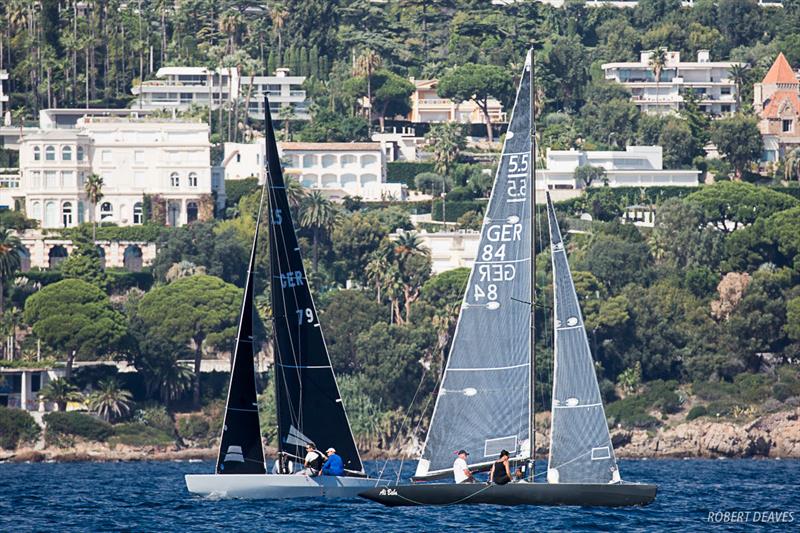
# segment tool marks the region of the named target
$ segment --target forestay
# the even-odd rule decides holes
[[[343,460],[345,469],[354,473],[363,473],[363,466],[355,444],[342,402],[308,283],[294,228],[271,120],[268,113],[266,123],[269,197],[271,296],[275,341],[276,388],[279,440],[279,449],[296,457],[305,457],[305,445],[312,441],[323,450],[329,447],[334,447]]]
[[[554,299],[554,342],[555,346],[550,453],[548,468],[548,481],[552,483],[606,483],[620,480],[609,433],[605,414],[582,316],[559,227],[549,193],[547,197],[547,209],[551,243]]]
[[[478,254],[470,275],[449,357],[438,394],[422,457],[418,464],[415,479],[435,477],[450,473],[457,449],[464,448],[470,452],[469,463],[473,468],[487,465],[496,460],[502,449],[509,450],[512,460],[529,457],[529,429],[531,282],[531,151],[530,77],[531,59],[529,54],[524,68],[489,203],[483,223]]]

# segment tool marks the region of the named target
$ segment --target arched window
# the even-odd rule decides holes
[[[49,267],[52,269],[56,267],[68,257],[67,249],[60,245],[56,245],[51,248],[48,254],[49,263]]]
[[[68,227],[72,226],[73,222],[73,210],[71,202],[64,202],[62,206],[62,222],[64,227]]]
[[[102,246],[98,245],[97,244],[96,249],[100,262],[101,268],[105,269],[106,267],[106,254],[105,250]]]
[[[187,223],[192,223],[198,219],[198,205],[195,201],[191,201],[187,203]]]
[[[378,158],[372,155],[363,155],[361,158],[361,166],[362,168],[366,168],[376,163]]]
[[[177,172],[174,172],[170,174],[170,183],[171,187],[176,188],[180,186],[180,180],[179,176]]]
[[[124,250],[123,263],[125,270],[132,272],[137,272],[141,271],[143,264],[143,254],[141,248],[135,245],[130,245]]]
[[[33,151],[33,156],[35,161],[40,161],[41,159],[41,148],[38,146],[34,146]]]
[[[41,221],[42,217],[42,210],[40,202],[36,201],[34,201],[31,205],[31,217],[34,219]]]
[[[143,204],[140,202],[136,202],[133,207],[133,224],[138,225],[143,223]]]
[[[72,159],[72,147],[70,146],[64,146],[62,149],[62,160],[67,161],[71,161]]]
[[[190,172],[188,176],[188,181],[189,187],[197,187],[198,185],[198,178],[196,173],[194,172]]]
[[[333,167],[336,163],[336,156],[331,154],[327,154],[322,156],[322,164],[323,168],[329,168]]]
[[[77,154],[76,160],[79,161],[83,161],[85,157],[84,147],[82,146],[78,146],[77,149]]]
[[[303,167],[306,168],[310,168],[314,166],[315,162],[315,156],[313,155],[308,154],[303,156]]]
[[[113,217],[113,208],[110,202],[103,202],[100,207],[100,220],[102,221]]]
[[[55,159],[55,147],[53,146],[47,146],[45,149],[45,160],[50,161],[54,161]]]
[[[58,219],[57,205],[55,201],[49,201],[45,203],[44,227],[52,228],[58,226]]]
[[[355,165],[357,160],[356,156],[351,154],[345,154],[341,156],[341,162],[342,166],[350,167],[351,166]]]

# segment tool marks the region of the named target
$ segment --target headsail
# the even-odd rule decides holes
[[[547,193],[547,209],[551,244],[555,317],[554,326],[554,362],[550,453],[548,467],[548,481],[552,483],[606,483],[620,480],[617,467],[584,323],[556,216],[550,197]]]
[[[259,419],[255,380],[254,361],[254,313],[253,298],[256,246],[264,194],[262,189],[261,199],[254,238],[250,257],[234,353],[222,434],[216,469],[217,474],[265,474],[265,466]]]
[[[275,341],[276,387],[278,416],[279,450],[298,457],[304,457],[306,443],[313,442],[322,449],[333,447],[342,458],[346,470],[363,474],[363,467],[342,402],[306,276],[291,214],[268,104],[266,120],[270,234],[271,296]]]
[[[437,398],[422,457],[417,467],[415,478],[420,479],[440,476],[450,472],[457,450],[463,448],[470,452],[469,462],[472,467],[485,466],[496,460],[502,448],[508,450],[512,459],[527,459],[530,454],[529,436],[531,359],[530,319],[532,219],[530,82],[531,55],[529,54],[523,71],[482,229],[478,254],[470,275],[449,357]]]

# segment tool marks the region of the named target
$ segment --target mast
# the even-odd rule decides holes
[[[528,473],[530,482],[534,482],[535,458],[535,343],[536,338],[535,333],[536,275],[536,253],[535,249],[536,229],[536,151],[535,109],[534,70],[534,51],[532,45],[529,50],[530,66],[529,74],[530,78],[530,144],[531,176],[531,191],[532,197],[531,202],[531,256],[530,267],[531,289],[531,301],[530,362],[530,383],[529,387],[530,397],[529,443],[530,447],[530,456]]]

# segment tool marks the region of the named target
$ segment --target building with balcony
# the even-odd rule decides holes
[[[416,88],[411,95],[411,111],[407,118],[412,122],[427,123],[453,122],[483,124],[485,120],[483,113],[479,106],[474,101],[467,101],[456,103],[449,99],[439,97],[437,91],[438,79],[420,80],[409,78]],[[506,115],[500,102],[491,97],[488,101],[488,110],[491,121],[495,123],[506,121]]]
[[[289,76],[289,69],[279,68],[273,76],[250,76],[241,74],[236,68],[227,68],[212,70],[202,67],[161,67],[156,74],[157,80],[149,80],[133,86],[132,93],[136,98],[131,107],[148,110],[162,109],[171,110],[186,110],[192,105],[216,108],[222,103],[232,103],[238,100],[247,107],[249,115],[256,119],[264,119],[264,95],[269,97],[273,119],[290,111],[293,119],[306,120],[310,118],[306,93],[302,86],[305,80],[304,76]]]
[[[602,67],[606,79],[622,84],[631,92],[631,99],[642,112],[657,114],[677,112],[684,100],[683,95],[690,88],[700,99],[699,105],[705,112],[717,116],[737,111],[737,88],[730,75],[731,68],[741,63],[731,62],[711,61],[708,50],[700,50],[696,61],[682,62],[679,52],[667,52],[665,65],[660,74],[660,82],[656,83],[650,63],[652,51],[642,51],[638,62],[605,63]]]
[[[340,200],[347,196],[359,196],[365,201],[404,200],[406,196],[402,185],[386,183],[386,154],[379,142],[344,143],[322,143],[278,142],[278,149],[283,163],[286,178],[297,179],[305,188],[319,190],[333,200]],[[258,177],[261,184],[265,178],[265,143],[261,140],[251,144],[225,143],[223,165],[226,179],[243,179],[249,177]]]
[[[110,222],[124,226],[144,223],[144,194],[162,207],[166,225],[179,226],[197,220],[213,217],[214,208],[224,205],[224,182],[219,175],[214,179],[210,159],[209,127],[206,123],[164,119],[157,120],[101,116],[84,116],[72,127],[39,129],[24,136],[20,146],[20,178],[11,199],[44,228],[70,227],[89,221]],[[103,178],[102,199],[95,207],[90,204],[84,190],[86,180],[93,173]]]
[[[4,83],[9,77],[8,73],[4,70],[0,70],[0,125],[10,125],[10,113],[7,107],[7,103],[9,99],[8,95],[4,92]]]
[[[537,183],[537,189],[562,190],[575,191],[575,196],[587,185],[576,179],[573,172],[580,166],[588,165],[603,168],[606,174],[602,181],[590,183],[590,186],[628,187],[675,186],[695,187],[699,185],[699,170],[663,170],[662,146],[628,146],[625,151],[546,150],[546,169],[540,170],[538,174],[541,178]],[[557,199],[565,199],[562,195]]]
[[[425,231],[416,232],[422,246],[430,250],[432,262],[432,273],[437,274],[460,267],[471,268],[476,258],[480,241],[480,232],[469,230],[456,230],[454,231],[429,232]],[[390,234],[390,238],[396,239],[401,232]]]
[[[791,151],[800,147],[800,80],[783,53],[780,53],[760,84],[754,84],[754,109],[760,118],[759,126],[764,142],[764,151],[761,159],[766,162],[778,161]]]

